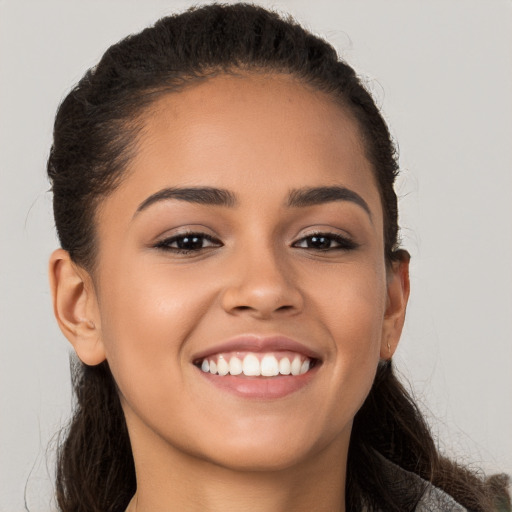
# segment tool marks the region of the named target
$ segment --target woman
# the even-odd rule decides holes
[[[48,171],[53,186],[55,219],[62,248],[52,254],[50,272],[56,319],[81,360],[74,369],[77,409],[60,453],[57,488],[61,510],[139,511],[178,510],[479,510],[510,509],[503,477],[484,482],[439,456],[419,411],[395,378],[391,361],[402,330],[409,291],[408,254],[399,247],[396,196],[392,187],[398,167],[388,130],[375,104],[347,64],[339,61],[333,48],[295,24],[257,7],[212,5],[160,20],[156,25],[113,46],[65,99],[57,115]]]

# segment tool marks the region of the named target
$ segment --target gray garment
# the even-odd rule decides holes
[[[396,495],[406,494],[405,490],[412,489],[418,492],[422,491],[421,498],[416,507],[414,512],[468,512],[466,508],[459,504],[450,496],[430,483],[424,480],[414,473],[405,470],[388,460],[380,456],[382,465],[383,479],[390,488],[396,489]],[[404,505],[404,510],[410,510],[410,506]],[[404,492],[399,492],[402,488]]]
[[[444,492],[430,484],[429,484],[416,509],[416,512],[467,512],[467,509],[461,505],[455,502],[455,500]]]

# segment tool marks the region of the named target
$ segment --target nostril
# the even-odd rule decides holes
[[[283,305],[274,310],[277,312],[282,311],[284,312],[289,311],[294,309],[294,305]],[[236,306],[234,309],[238,311],[254,310],[256,308],[249,306],[243,305],[239,305],[241,306]]]
[[[224,291],[221,298],[221,305],[224,310],[231,314],[251,314],[263,318],[267,318],[273,314],[286,315],[290,315],[300,311],[302,307],[302,297],[298,290],[290,286],[286,286],[282,283],[275,282],[273,286],[259,285],[251,281],[247,281],[238,286],[228,286]]]

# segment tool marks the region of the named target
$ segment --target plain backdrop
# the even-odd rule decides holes
[[[499,0],[385,0],[285,0],[260,3],[290,12],[312,30],[330,40],[362,76],[377,99],[400,147],[402,175],[398,183],[403,242],[412,254],[412,293],[407,322],[396,361],[428,415],[442,450],[487,471],[512,471],[512,2]],[[157,0],[132,1],[0,0],[0,512],[19,512],[26,506],[33,512],[52,510],[52,439],[68,417],[71,405],[67,343],[54,322],[47,282],[47,259],[56,246],[45,165],[51,141],[53,117],[59,102],[90,65],[94,65],[109,45],[157,20],[160,16],[192,5],[187,1]]]

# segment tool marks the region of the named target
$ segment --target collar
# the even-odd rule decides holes
[[[381,461],[383,479],[386,485],[395,490],[396,496],[407,495],[406,490],[415,489],[421,496],[413,512],[468,512],[466,508],[461,505],[445,492],[435,486],[431,483],[423,479],[416,474],[400,467],[382,456],[378,454]]]

